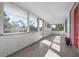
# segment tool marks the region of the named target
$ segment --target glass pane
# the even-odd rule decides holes
[[[35,16],[29,15],[29,21],[30,31],[37,31],[37,18]]]
[[[39,27],[40,31],[44,31],[43,30],[44,25],[43,27],[43,21],[41,20],[39,20]]]
[[[43,27],[43,21],[41,20],[39,20],[39,27]]]
[[[8,33],[17,32],[26,32],[27,30],[27,19],[22,17],[17,16],[9,12],[4,12],[4,33]]]
[[[52,25],[52,30],[55,31],[56,29],[56,25],[54,25],[56,24]]]
[[[55,31],[63,31],[64,29],[64,24],[53,24],[52,26],[52,30]]]

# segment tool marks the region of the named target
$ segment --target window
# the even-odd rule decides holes
[[[50,24],[47,24],[47,28],[50,28],[51,27]]]
[[[45,22],[44,26],[47,27],[47,23]]]
[[[44,25],[43,21],[44,20],[39,19],[39,30],[42,31],[43,31],[44,26],[43,23]]]
[[[51,28],[51,25],[49,23],[45,22],[45,27],[47,28]]]
[[[52,30],[55,31],[63,31],[64,29],[64,24],[53,24],[52,26]]]
[[[35,16],[31,15],[29,15],[29,23],[30,31],[33,31],[34,32],[38,30],[37,23],[37,18]]]
[[[56,29],[56,25],[54,23],[52,26],[52,30],[55,31]]]
[[[4,33],[8,33],[19,32],[27,32],[27,19],[22,17],[17,16],[9,12],[6,12],[5,10],[4,15]]]

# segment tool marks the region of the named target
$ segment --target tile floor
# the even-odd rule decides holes
[[[77,55],[74,51],[73,48],[65,45],[64,39],[63,35],[52,35],[36,43],[31,46],[24,49],[23,50],[16,53],[12,55],[9,56],[11,57],[77,57]]]

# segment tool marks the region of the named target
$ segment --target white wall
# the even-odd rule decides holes
[[[36,33],[27,33],[23,34],[25,33],[21,34],[9,35],[4,36],[0,36],[0,57],[5,56],[11,55],[10,54],[15,52],[18,51],[18,50],[28,46],[29,45],[41,39],[39,36],[39,33],[35,32]]]
[[[71,37],[72,43],[74,46],[74,17],[73,13],[74,11],[72,9],[71,18]]]
[[[70,14],[68,12],[67,23],[67,34],[70,38]]]
[[[52,34],[51,32],[52,30],[53,29],[44,27],[44,37],[46,37]]]
[[[70,37],[70,13],[67,14],[64,24],[67,20],[67,24],[64,25],[68,27],[65,27],[64,31],[66,36],[69,37]],[[67,29],[66,30],[66,28],[67,28]],[[67,32],[66,33],[66,31],[67,31]]]

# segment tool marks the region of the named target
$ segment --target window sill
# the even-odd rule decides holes
[[[29,32],[17,32],[15,33],[3,33],[3,36],[14,35],[25,34]]]
[[[37,32],[17,32],[15,33],[4,33],[0,35],[0,36],[4,36],[15,35],[27,34],[35,33]]]
[[[29,32],[22,32],[10,33],[6,33],[0,34],[0,36],[4,36],[15,35],[27,34],[29,34],[34,33],[41,32],[43,31],[34,31],[36,32],[31,31]]]

